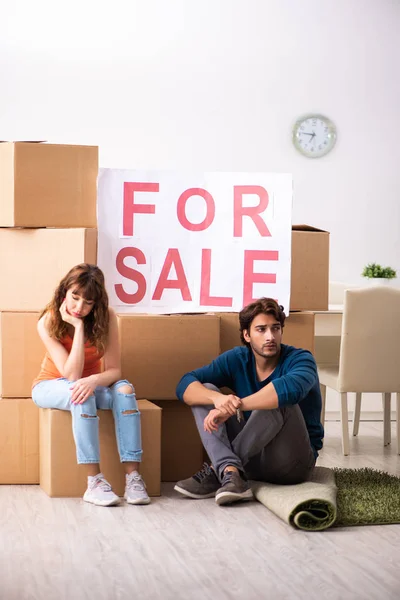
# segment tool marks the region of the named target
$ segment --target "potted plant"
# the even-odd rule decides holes
[[[365,266],[363,271],[362,276],[367,278],[371,285],[382,285],[389,284],[391,280],[397,277],[397,272],[390,267],[382,267],[381,265],[374,263],[370,263]]]

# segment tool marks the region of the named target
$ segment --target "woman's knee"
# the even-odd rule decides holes
[[[113,389],[118,392],[125,395],[130,395],[135,393],[135,391],[133,385],[131,384],[126,380],[122,380],[113,385]]]
[[[139,410],[137,402],[134,388],[132,384],[125,380],[121,380],[121,381],[114,384],[113,389],[118,404],[120,408],[123,415],[135,414],[139,414]]]

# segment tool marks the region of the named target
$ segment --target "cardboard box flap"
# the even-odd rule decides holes
[[[295,224],[297,225],[292,225],[292,230],[296,231],[300,231],[315,232],[330,233],[325,230],[308,225],[304,224]]]

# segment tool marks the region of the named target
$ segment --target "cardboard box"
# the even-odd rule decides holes
[[[151,400],[165,400],[176,399],[175,390],[180,379],[185,373],[208,363],[218,355],[220,350],[220,330],[219,317],[215,315],[124,315],[118,315],[120,335],[123,377],[129,380],[135,388],[137,397],[145,397]]]
[[[98,163],[98,148],[93,146],[59,145],[27,142],[7,143],[2,142],[0,146],[0,227],[97,227],[96,210]]]
[[[315,315],[311,312],[293,312],[286,318],[283,333],[283,343],[299,348],[307,350],[314,354],[315,352]]]
[[[83,495],[87,486],[87,476],[84,467],[77,464],[75,443],[73,438],[70,412],[53,409],[40,409],[40,484],[43,490],[51,497],[79,497]],[[146,483],[149,496],[160,496],[161,466],[161,408],[145,400],[138,400],[139,408],[141,415],[141,421],[143,456],[141,468],[141,473]],[[120,462],[115,435],[114,419],[111,410],[99,410],[100,447],[101,467],[103,473],[112,486],[115,493],[122,496],[125,488],[125,478],[123,466]]]
[[[315,332],[315,315],[311,312],[294,312],[289,315],[285,321],[282,342],[285,344],[308,350],[314,353],[315,343],[314,330]],[[238,313],[218,313],[220,320],[220,335],[221,353],[226,351],[236,346],[242,345],[240,338]]]
[[[29,398],[31,394],[32,382],[39,372],[41,363],[45,353],[45,348],[37,332],[37,323],[40,313],[33,312],[2,311],[0,315],[0,397],[9,398]]]
[[[325,231],[306,225],[292,225],[292,250],[291,283],[290,311],[328,310],[329,270],[329,233]]]
[[[190,477],[202,467],[203,461],[203,446],[196,426],[194,417],[191,410],[188,406],[177,400],[173,401],[168,400],[164,401],[156,401],[155,403],[162,408],[161,476],[161,480],[165,482],[176,481]]]
[[[80,228],[70,229],[9,229],[0,228],[0,310],[42,310],[51,299],[55,289],[61,279],[71,268],[77,264],[85,262],[96,264],[97,258],[97,230]]]
[[[0,399],[0,484],[39,484],[39,410],[31,399]]]

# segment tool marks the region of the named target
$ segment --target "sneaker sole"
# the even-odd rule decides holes
[[[189,498],[196,499],[205,499],[215,497],[216,492],[212,492],[208,494],[198,495],[200,494],[195,494],[184,489],[177,485],[176,486],[175,484],[174,489],[175,490],[181,494]]]
[[[130,504],[133,505],[146,505],[150,504],[151,500],[150,498],[145,499],[129,500],[125,495],[124,497],[125,501]]]
[[[253,493],[251,489],[249,489],[242,493],[226,492],[221,492],[216,496],[215,500],[218,505],[222,505],[240,501],[248,501],[254,499]]]
[[[103,502],[85,497],[82,497],[84,501],[92,504],[98,506],[107,507],[112,506],[116,506],[120,504],[121,500],[122,499],[118,498],[112,501],[103,501]]]

